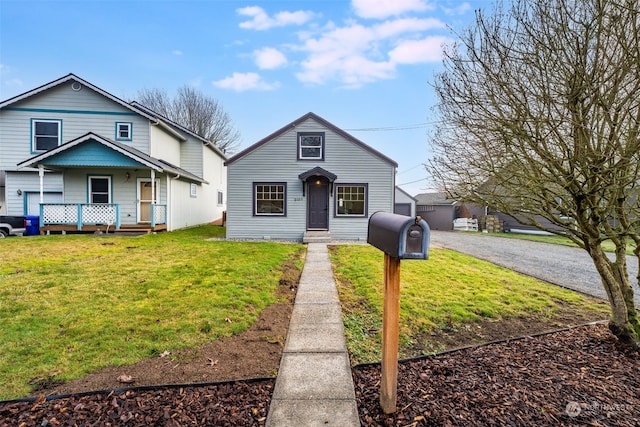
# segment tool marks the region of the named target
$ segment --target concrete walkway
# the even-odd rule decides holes
[[[349,357],[346,348],[340,305],[326,245],[321,243],[309,243],[307,254],[291,318],[287,337],[266,422],[266,427],[311,426],[338,426],[343,427],[360,426]]]

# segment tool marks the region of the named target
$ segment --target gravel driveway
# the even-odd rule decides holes
[[[607,298],[599,276],[588,254],[582,249],[559,245],[471,233],[438,231],[432,230],[430,236],[430,243],[432,247],[452,249],[554,284],[602,298]],[[628,266],[634,289],[636,307],[640,309],[640,290],[635,278],[638,273],[638,264],[635,257],[627,256]]]

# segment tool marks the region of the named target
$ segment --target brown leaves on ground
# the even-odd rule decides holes
[[[467,426],[476,425],[517,426],[550,425],[637,426],[640,415],[640,354],[620,348],[604,324],[573,328],[562,332],[476,347],[403,363],[399,365],[397,412],[391,415],[384,415],[379,408],[379,393],[380,365],[372,365],[354,369],[354,378],[361,421],[364,426]]]

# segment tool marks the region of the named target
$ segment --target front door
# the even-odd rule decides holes
[[[308,202],[307,229],[328,229],[329,193],[329,187],[327,179],[322,177],[316,179],[307,181],[308,189]]]
[[[155,191],[155,197],[152,197],[152,184],[150,180],[139,180],[138,185],[138,223],[144,223],[151,222],[151,215],[152,203],[158,203],[158,183],[157,180],[154,187]]]

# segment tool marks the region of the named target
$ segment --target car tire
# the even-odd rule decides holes
[[[0,238],[4,238],[8,236],[8,234],[4,229],[0,229]]]

